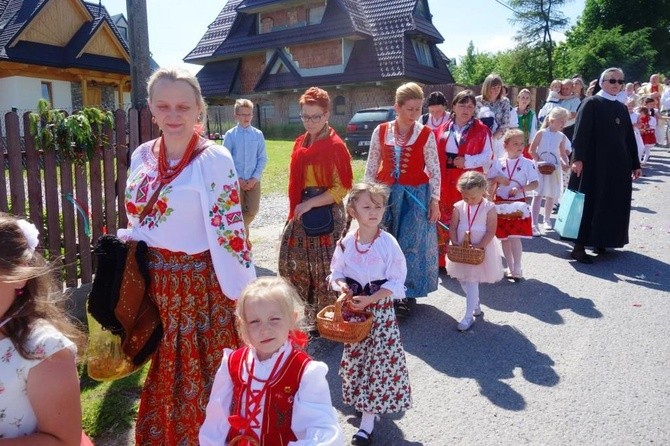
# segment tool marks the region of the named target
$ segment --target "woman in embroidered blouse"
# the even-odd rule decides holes
[[[136,429],[136,443],[141,445],[198,444],[198,430],[204,419],[207,399],[224,348],[237,348],[240,342],[235,326],[235,302],[244,287],[256,277],[246,237],[240,204],[237,177],[231,155],[225,148],[210,143],[197,133],[206,110],[197,80],[184,69],[163,69],[156,70],[148,81],[149,107],[162,133],[160,138],[143,144],[133,151],[125,196],[130,228],[119,231],[119,237],[145,241],[149,247],[150,293],[159,309],[164,333],[153,359],[142,393]],[[145,206],[151,210],[143,213]]]
[[[508,98],[503,95],[503,83],[501,78],[498,74],[492,73],[485,78],[481,90],[482,94],[476,97],[477,104],[475,116],[485,121],[482,121],[489,126],[492,135],[493,147],[495,159],[501,158],[504,154],[502,138],[505,132],[510,126],[510,114],[511,106]],[[484,109],[488,109],[492,115],[493,119],[484,120],[483,113]]]
[[[493,152],[490,132],[487,126],[474,116],[476,101],[474,93],[470,90],[465,90],[458,93],[453,99],[451,117],[442,136],[437,143],[441,171],[440,220],[444,225],[449,226],[454,204],[463,198],[457,188],[458,178],[467,170],[476,170],[480,172],[491,163]],[[446,257],[449,241],[449,230],[438,224],[439,267],[446,267]]]
[[[337,241],[345,229],[345,213],[342,201],[352,186],[353,178],[350,155],[343,141],[328,124],[330,99],[326,91],[312,86],[300,97],[301,117],[306,132],[296,139],[291,156],[288,187],[289,201],[289,214],[282,234],[278,266],[279,274],[295,286],[305,306],[308,327],[313,336],[317,333],[314,326],[318,311],[335,302],[337,296],[329,287],[326,279],[330,270],[330,261]],[[301,219],[311,208],[330,206],[334,222],[333,230],[320,236],[307,236]]]
[[[80,444],[82,439],[79,379],[75,361],[77,350],[75,343],[83,341],[83,336],[57,306],[54,297],[61,297],[61,284],[55,282],[53,271],[35,249],[38,244],[38,232],[34,225],[4,213],[0,213],[0,350],[2,354],[0,373],[0,444],[25,445],[45,444],[62,445]]]
[[[406,83],[397,88],[395,99],[396,120],[379,125],[374,131],[365,170],[365,181],[382,183],[390,186],[391,192],[384,218],[384,228],[396,238],[406,258],[408,272],[405,284],[407,298],[412,299],[424,296],[437,289],[438,273],[436,223],[440,216],[439,202],[440,198],[440,169],[435,139],[431,129],[416,122],[421,112],[423,97],[423,89],[415,83]],[[407,317],[409,313],[408,300],[396,300],[396,312],[399,317]]]

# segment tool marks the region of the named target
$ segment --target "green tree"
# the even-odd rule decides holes
[[[488,74],[495,71],[496,65],[495,56],[489,53],[485,53],[476,52],[472,41],[471,40],[466,51],[466,55],[462,57],[452,73],[456,82],[465,85],[478,85],[482,83]]]
[[[577,39],[570,32],[564,48],[559,51],[564,68],[569,72],[582,73],[586,79],[596,79],[605,67],[617,66],[623,69],[627,79],[642,79],[653,70],[657,52],[650,41],[650,37],[653,32],[649,27],[630,32],[624,32],[620,25],[611,29],[605,29],[598,27],[590,31],[589,35],[584,38]]]
[[[545,81],[549,82],[554,78],[553,54],[555,47],[551,32],[566,28],[569,22],[559,8],[565,4],[567,0],[510,0],[509,4],[514,12],[513,18],[509,20],[514,24],[520,24],[521,28],[515,36],[521,45],[540,48],[546,56]]]
[[[584,12],[570,32],[568,43],[572,48],[583,47],[588,41],[593,42],[592,35],[598,28],[611,31],[613,28],[620,27],[620,33],[622,37],[648,28],[648,42],[655,51],[649,70],[638,75],[641,80],[655,71],[667,72],[670,68],[670,0],[586,0]],[[634,40],[638,37],[634,34],[625,39]],[[625,54],[626,57],[635,57],[635,54]],[[609,61],[614,64],[618,61]]]

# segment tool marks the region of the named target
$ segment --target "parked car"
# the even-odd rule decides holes
[[[396,114],[393,106],[383,106],[383,107],[363,109],[356,112],[349,122],[346,128],[345,141],[350,152],[353,156],[360,155],[368,152],[373,131],[379,124],[395,119]]]

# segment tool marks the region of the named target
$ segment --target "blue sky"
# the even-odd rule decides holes
[[[464,55],[469,42],[473,41],[475,48],[481,52],[487,51],[491,52],[514,47],[513,37],[517,29],[509,21],[513,13],[495,0],[468,0],[464,2],[453,0],[429,0],[429,6],[433,15],[433,22],[446,41],[438,47],[450,58],[457,58]],[[196,65],[184,64],[182,60],[196,45],[225,4],[227,0],[147,0],[148,21],[150,46],[153,57],[160,66],[181,65],[195,73],[201,68]],[[568,1],[562,9],[573,25],[583,10],[585,0]],[[126,13],[126,0],[102,0],[102,4],[106,7],[110,14]],[[558,33],[552,36],[560,41],[565,37]]]

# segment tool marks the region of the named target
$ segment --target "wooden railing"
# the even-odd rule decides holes
[[[151,122],[149,109],[136,110],[132,109],[127,112],[118,109],[114,115],[114,128],[104,128],[104,135],[98,135],[99,146],[93,158],[83,166],[60,158],[58,153],[50,150],[44,151],[38,150],[29,131],[29,112],[22,115],[22,124],[16,112],[7,112],[4,117],[4,134],[0,141],[0,153],[4,153],[3,177],[0,183],[0,210],[25,217],[35,224],[40,232],[40,245],[44,250],[45,257],[50,260],[63,259],[62,279],[66,286],[72,287],[91,282],[94,269],[95,258],[92,254],[92,246],[103,233],[115,233],[118,228],[127,226],[127,218],[124,206],[124,195],[130,154],[138,145],[155,137],[157,129]]]

